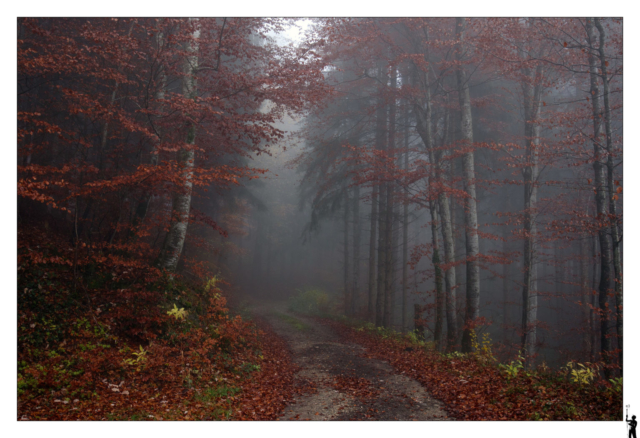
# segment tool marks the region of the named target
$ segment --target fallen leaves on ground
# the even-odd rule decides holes
[[[418,381],[437,399],[443,402],[449,415],[460,420],[619,420],[622,416],[622,401],[620,395],[607,390],[603,385],[580,387],[566,379],[558,373],[551,372],[544,374],[519,375],[512,379],[507,379],[494,364],[484,364],[472,357],[462,358],[448,358],[443,355],[415,347],[407,341],[377,336],[328,319],[318,319],[322,323],[330,326],[347,341],[357,343],[366,347],[365,357],[385,360],[399,372]]]

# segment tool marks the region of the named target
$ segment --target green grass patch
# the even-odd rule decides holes
[[[306,331],[310,330],[310,326],[306,324],[300,320],[290,315],[280,313],[276,313],[276,316],[281,320],[289,324],[295,328],[300,331]]]
[[[211,403],[223,398],[227,398],[233,396],[237,394],[241,391],[241,388],[231,386],[223,385],[213,388],[209,388],[205,389],[202,393],[195,395],[195,400],[200,402],[207,403]]]

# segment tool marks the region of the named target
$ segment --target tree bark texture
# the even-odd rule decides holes
[[[607,216],[607,188],[604,170],[605,166],[602,160],[600,143],[602,126],[601,121],[600,94],[598,82],[599,77],[596,58],[590,49],[588,56],[590,72],[590,87],[593,117],[594,136],[593,134],[594,156],[595,160],[593,164],[595,176],[595,188],[596,216],[598,220],[605,221]],[[606,364],[610,364],[611,341],[609,337],[609,319],[608,292],[611,281],[611,268],[612,263],[611,250],[611,244],[607,234],[607,227],[602,227],[599,231],[599,238],[601,258],[600,268],[601,272],[598,290],[601,337],[601,349],[602,358]],[[595,33],[592,19],[587,18],[586,25],[590,46],[593,47],[595,40]],[[605,375],[608,379],[611,374],[610,369],[605,366]]]
[[[623,343],[623,306],[622,283],[622,273],[619,230],[617,222],[617,206],[615,197],[613,151],[611,124],[611,111],[609,99],[610,95],[609,88],[609,81],[607,72],[608,66],[604,50],[606,35],[605,31],[599,18],[594,18],[595,25],[599,32],[599,55],[603,86],[604,119],[607,154],[607,174],[609,205],[609,212],[611,216],[611,232],[613,256],[614,279],[614,286],[616,305],[616,329],[618,337],[619,362],[621,375],[622,375],[623,355],[622,347]]]
[[[164,244],[159,257],[158,266],[169,271],[175,271],[179,261],[187,234],[193,182],[192,183],[195,154],[192,146],[178,150],[178,164],[182,169],[183,187],[174,195],[172,209],[172,219],[169,232],[166,236]],[[183,67],[184,76],[182,86],[183,95],[190,99],[195,99],[197,94],[197,85],[196,72],[198,63],[197,48],[196,43],[200,33],[196,29],[193,34],[193,42],[187,43],[187,50],[189,54],[185,59]],[[196,128],[194,123],[190,121],[186,141],[186,145],[195,145]]]
[[[351,298],[350,296],[352,292],[349,287],[350,283],[349,266],[350,266],[349,247],[349,217],[350,209],[349,190],[345,182],[345,188],[343,189],[344,195],[344,213],[343,217],[344,235],[343,233],[344,241],[343,240],[344,251],[344,307],[346,316],[351,316],[351,303],[350,305]]]
[[[353,280],[351,289],[350,312],[351,315],[355,315],[359,293],[359,270],[360,262],[359,264],[360,252],[360,238],[361,234],[360,225],[360,189],[357,184],[353,189],[353,236],[353,253],[352,276]]]
[[[386,245],[385,254],[385,272],[384,295],[384,305],[383,326],[389,328],[393,326],[395,285],[394,283],[396,258],[396,245],[394,245],[394,225],[396,220],[394,194],[395,190],[395,183],[392,181],[387,183],[386,188],[386,194],[387,198],[386,202],[385,241]],[[393,161],[395,145],[396,105],[395,96],[389,105],[388,139],[388,144],[387,149],[389,161]],[[394,69],[391,75],[390,85],[392,93],[395,92],[397,77]]]
[[[376,241],[378,217],[378,185],[372,188],[369,243],[368,276],[368,307],[367,307],[369,319],[371,322],[375,321],[375,309],[376,287]]]
[[[537,292],[537,262],[536,249],[537,239],[536,214],[539,143],[540,135],[540,126],[538,122],[541,104],[541,82],[542,68],[540,64],[534,71],[525,62],[525,67],[523,68],[524,78],[522,82],[525,123],[524,128],[526,166],[522,169],[524,184],[524,216],[523,233],[524,237],[523,260],[523,288],[522,295],[523,299],[522,318],[522,348],[524,352],[526,368],[532,368],[536,351],[538,293]]]
[[[471,352],[472,348],[472,332],[475,321],[479,316],[480,278],[479,265],[477,258],[479,251],[476,196],[474,161],[474,154],[472,149],[463,155],[463,173],[465,189],[467,195],[465,202],[466,269],[466,299],[465,320],[462,341],[462,352]],[[457,76],[459,103],[461,113],[460,124],[461,144],[466,148],[472,148],[473,142],[472,117],[468,82],[466,73],[462,65],[458,65]],[[456,36],[459,42],[456,55],[459,62],[463,60],[462,47],[465,31],[465,18],[456,18]]]

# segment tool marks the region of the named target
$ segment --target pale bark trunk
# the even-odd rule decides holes
[[[390,268],[389,268],[391,277],[390,282],[389,307],[387,327],[391,328],[395,328],[396,302],[396,289],[398,272],[397,265],[399,258],[400,222],[400,207],[398,203],[394,201],[392,212],[392,224],[391,253]],[[395,189],[392,196],[397,196]]]
[[[525,64],[523,71],[526,78],[522,84],[523,88],[525,122],[524,133],[526,148],[525,157],[527,166],[523,168],[524,192],[524,221],[523,228],[524,234],[523,269],[524,276],[523,281],[522,338],[522,348],[525,353],[525,364],[528,368],[532,368],[536,351],[537,319],[537,277],[536,250],[537,230],[535,217],[537,197],[538,159],[538,149],[540,133],[540,126],[538,122],[541,104],[541,65],[534,72]]]
[[[369,245],[369,259],[368,282],[368,318],[371,322],[375,321],[375,307],[376,285],[376,240],[378,216],[378,186],[374,186],[372,189],[370,226]]]
[[[353,280],[351,291],[350,309],[351,315],[354,315],[356,311],[356,306],[359,294],[359,270],[360,262],[359,264],[360,252],[360,237],[361,233],[360,226],[359,210],[360,204],[360,189],[358,185],[354,186],[353,193],[353,262],[352,274]]]
[[[456,293],[456,268],[452,266],[444,271],[445,287],[445,309],[447,325],[447,350],[451,351],[455,350],[458,338],[457,304]],[[438,196],[439,212],[441,223],[441,231],[443,239],[444,258],[447,266],[455,261],[455,241],[453,229],[453,221],[450,207],[449,198],[445,192],[441,190]],[[435,152],[436,170],[436,177],[444,186],[447,174],[442,152]],[[448,111],[445,117],[445,122],[447,126],[445,129],[446,135],[443,141],[442,148],[447,143],[447,135],[451,142],[451,121],[450,112]]]
[[[590,70],[591,98],[593,114],[594,136],[593,140],[595,161],[594,165],[596,192],[596,216],[598,220],[604,221],[607,217],[606,186],[606,181],[599,143],[601,139],[601,112],[596,59],[590,49],[588,55]],[[601,256],[601,275],[598,289],[601,332],[601,348],[602,358],[606,364],[610,363],[611,342],[609,336],[609,318],[608,295],[611,279],[611,246],[606,227],[602,227],[599,231],[599,237]],[[595,41],[595,34],[592,20],[588,18],[586,22],[587,32],[591,48]],[[610,369],[605,366],[605,375],[608,379],[611,374]]]
[[[436,347],[436,351],[442,350],[443,340],[444,312],[443,311],[444,299],[442,289],[442,272],[440,268],[440,261],[438,235],[437,231],[438,219],[437,208],[433,200],[429,200],[429,207],[432,218],[431,224],[433,251],[432,262],[434,267],[435,283],[435,290],[436,294],[435,298],[436,310],[436,316],[434,332],[434,338]]]
[[[178,150],[178,164],[182,169],[181,177],[184,181],[182,188],[173,198],[172,217],[170,228],[159,256],[158,266],[169,271],[175,271],[179,261],[187,234],[193,182],[192,183],[195,154],[192,146]],[[188,55],[185,59],[183,68],[184,74],[182,89],[183,95],[191,99],[195,99],[197,92],[196,72],[198,61],[196,43],[188,42],[187,47]],[[196,126],[191,122],[187,132],[186,145],[195,145]],[[199,35],[199,31],[195,30],[192,37],[196,42]]]
[[[430,155],[430,159],[435,167],[437,181],[444,185],[446,172],[444,168],[443,155],[441,151],[434,151],[431,120],[432,116],[431,97],[429,82],[429,74],[426,72],[423,86],[426,108],[424,109],[419,105],[415,105],[416,113],[417,130],[426,148]],[[455,350],[457,339],[456,294],[455,290],[456,280],[455,267],[450,267],[444,272],[445,282],[445,295],[444,299],[447,328],[447,350]],[[446,264],[452,263],[455,259],[455,246],[452,222],[448,196],[444,191],[440,189],[437,200],[442,227],[444,254]],[[450,134],[450,112],[446,111],[444,132],[441,146],[444,147]],[[429,62],[429,54],[428,49],[425,53],[425,61]],[[432,216],[437,215],[433,207],[430,208]],[[426,30],[425,35],[428,42],[429,36]],[[442,275],[442,270],[438,267],[437,271]],[[437,238],[437,232],[434,236],[434,243]],[[438,253],[438,264],[440,258]]]
[[[408,299],[408,233],[409,222],[408,217],[409,213],[408,204],[408,198],[409,194],[408,189],[405,185],[404,191],[403,214],[403,223],[402,227],[403,237],[402,279],[402,330],[404,334],[408,327],[407,315]],[[404,157],[404,170],[408,171],[409,167],[408,148],[409,144],[409,140],[408,121],[409,123],[408,111],[405,106],[405,117],[404,146],[405,150]]]
[[[384,296],[384,306],[383,323],[384,327],[391,328],[393,323],[395,286],[394,282],[395,270],[395,260],[396,262],[394,239],[395,205],[394,199],[395,183],[392,181],[387,183],[386,199],[386,219],[385,223],[386,227],[385,273]],[[390,155],[395,148],[395,124],[396,108],[395,97],[389,106],[388,139],[388,143],[387,150]],[[394,68],[391,77],[391,82],[390,86],[393,92],[396,86],[397,76]]]
[[[387,187],[388,183],[385,182],[379,185],[378,212],[378,244],[377,265],[376,298],[375,321],[376,326],[383,326],[384,306],[386,248],[387,196]],[[376,145],[378,150],[383,150],[386,148],[385,139],[387,128],[387,115],[386,106],[384,102],[383,89],[381,89],[378,104],[376,116]],[[378,65],[378,73],[380,81],[386,87],[387,79],[387,75],[384,67]]]
[[[475,321],[479,316],[480,278],[479,265],[477,257],[479,252],[476,195],[474,163],[474,154],[472,150],[463,154],[463,173],[465,189],[467,196],[465,200],[465,208],[466,264],[466,301],[465,321],[462,342],[462,352],[472,352],[471,335]],[[462,66],[458,64],[457,73],[457,78],[459,98],[459,104],[461,112],[460,129],[463,147],[472,147],[473,143],[472,117],[468,82],[466,72]],[[456,37],[459,41],[457,49],[457,60],[462,62],[462,43],[464,39],[465,25],[465,18],[456,18]]]
[[[619,231],[617,221],[617,205],[615,200],[613,150],[611,124],[611,111],[609,99],[610,95],[609,88],[609,83],[607,71],[608,68],[604,50],[605,42],[605,31],[599,19],[595,18],[595,25],[599,32],[599,54],[603,85],[604,118],[607,154],[607,175],[609,202],[609,212],[612,217],[611,224],[611,232],[613,253],[614,283],[616,306],[616,328],[618,337],[618,341],[620,372],[622,376],[623,354],[622,350],[623,342],[623,306],[622,283],[622,273]]]

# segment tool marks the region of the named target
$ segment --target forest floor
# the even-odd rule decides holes
[[[290,349],[294,364],[300,368],[295,376],[298,384],[309,389],[306,393],[297,395],[294,401],[285,410],[280,420],[452,420],[445,411],[442,403],[432,397],[419,382],[395,370],[386,361],[366,356],[364,347],[347,341],[330,326],[320,323],[317,319],[289,312],[285,303],[256,303],[251,312],[265,319],[279,336],[285,340]]]

